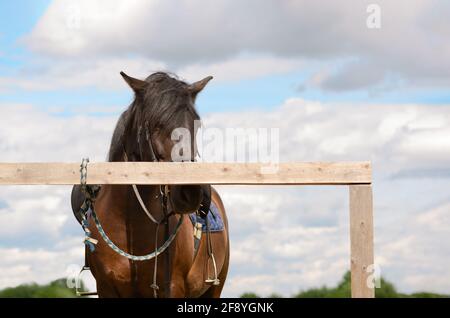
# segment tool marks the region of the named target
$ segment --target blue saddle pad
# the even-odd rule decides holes
[[[208,222],[209,224],[210,232],[218,232],[223,231],[224,227],[223,221],[220,215],[220,213],[217,207],[214,202],[211,201],[209,212],[207,215]],[[206,220],[199,216],[198,217],[196,213],[191,213],[189,216],[194,226],[196,222],[203,224],[202,225],[202,231],[206,233]]]

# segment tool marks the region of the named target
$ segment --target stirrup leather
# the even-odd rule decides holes
[[[215,258],[213,253],[210,253],[212,254],[208,257],[207,266],[207,278],[205,281],[205,283],[215,285],[215,286],[220,284],[220,280],[218,278],[217,268]],[[214,277],[212,278],[210,277],[209,272],[209,266],[210,260],[212,260],[214,271]]]

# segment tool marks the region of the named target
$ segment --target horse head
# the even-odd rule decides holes
[[[213,77],[210,76],[192,84],[181,81],[175,77],[163,72],[154,73],[143,80],[131,77],[121,71],[122,77],[135,93],[135,99],[129,110],[128,121],[124,128],[123,148],[131,161],[158,161],[162,162],[183,161],[195,161],[197,151],[195,135],[199,126],[195,124],[200,118],[195,108],[195,101],[198,94]],[[197,211],[203,198],[203,189],[210,186],[190,185],[170,185],[169,190],[169,199],[173,210],[177,213],[191,213]]]

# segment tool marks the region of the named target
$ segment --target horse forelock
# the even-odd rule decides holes
[[[187,83],[178,79],[175,75],[163,72],[156,72],[147,77],[145,81],[149,83],[147,89],[141,94],[136,94],[134,100],[125,112],[121,114],[113,134],[108,159],[110,161],[121,160],[121,157],[117,158],[118,154],[123,155],[123,146],[126,138],[137,138],[137,136],[128,136],[145,125],[151,131],[157,129],[167,136],[176,128],[181,127],[192,129],[194,121],[200,119],[194,104],[194,99],[189,92]]]

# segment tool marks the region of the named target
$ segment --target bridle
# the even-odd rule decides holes
[[[150,161],[152,162],[156,162],[160,161],[154,150],[153,143],[153,141],[150,134],[148,126],[149,126],[147,121],[146,120],[144,124],[145,130],[145,138],[147,142],[147,144],[150,150],[150,154],[151,156]],[[142,124],[141,124],[138,129],[137,135],[137,139],[140,155],[142,160],[144,157],[142,152],[141,141],[141,137],[143,128]],[[125,148],[124,150],[124,154],[125,152]]]
[[[160,185],[159,192],[159,196],[161,200],[161,206],[163,213],[163,217],[161,220],[157,220],[147,208],[144,202],[136,184],[131,184],[136,197],[142,209],[152,222],[156,224],[155,239],[155,251],[158,250],[158,235],[160,224],[165,224],[165,241],[164,245],[168,243],[168,247],[173,240],[168,241],[170,237],[169,234],[170,228],[169,220],[170,216],[175,215],[174,211],[168,212],[168,201],[170,193],[168,185]],[[145,133],[145,137],[151,157],[150,162],[157,162],[162,161],[158,157],[154,150],[152,135],[150,134],[148,122],[144,121]],[[166,285],[165,289],[167,293],[170,293],[170,257],[169,253],[166,253],[165,280]],[[150,285],[154,292],[154,297],[157,298],[159,287],[157,284],[157,260],[158,254],[155,254],[155,261],[153,277],[153,283]],[[143,128],[142,124],[138,127],[137,138],[138,146],[141,159],[144,159],[141,142],[141,137]],[[183,219],[183,215],[181,215],[175,232],[173,238],[174,238],[177,233]],[[125,161],[128,161],[125,146],[123,152]]]
[[[163,216],[160,220],[157,220],[147,208],[135,183],[131,185],[138,201],[143,210],[152,222],[156,224],[155,239],[155,250],[148,254],[140,256],[130,254],[124,251],[114,244],[105,232],[97,216],[94,208],[94,204],[96,197],[100,190],[100,186],[87,186],[87,168],[89,159],[87,158],[82,161],[80,168],[80,176],[81,190],[85,196],[85,200],[81,207],[82,227],[85,232],[85,244],[93,252],[98,241],[91,237],[91,232],[89,229],[89,217],[92,217],[100,235],[111,249],[120,255],[125,257],[133,261],[142,261],[155,259],[152,288],[154,292],[154,297],[157,298],[159,287],[157,284],[157,265],[158,255],[164,252],[174,240],[180,229],[184,215],[181,214],[175,229],[171,235],[169,232],[169,218],[175,215],[174,211],[168,212],[168,201],[170,193],[168,185],[160,185],[159,194]],[[148,129],[148,125],[145,125],[145,137],[150,150],[152,163],[160,161],[154,150],[152,139]],[[170,293],[170,255],[166,252],[165,281],[166,285],[165,287],[166,293]],[[162,245],[158,247],[158,234],[160,225],[165,225],[165,241]],[[138,130],[138,145],[140,154],[142,159],[142,150],[140,137],[142,133],[142,125]],[[124,146],[123,149],[123,158],[126,163],[129,159]],[[87,267],[87,263],[82,271]]]
[[[161,205],[164,215],[161,220],[157,220],[146,207],[144,202],[136,185],[132,183],[132,188],[141,207],[147,215],[152,222],[158,225],[164,223],[169,216],[173,215],[173,210],[170,214],[168,211],[167,204],[170,192],[168,185],[160,185],[159,194],[158,196],[161,198]],[[151,158],[151,162],[157,162],[161,161],[158,157],[154,151],[153,142],[150,134],[148,128],[147,122],[145,122],[145,137],[150,150]],[[137,138],[138,145],[141,161],[144,157],[142,151],[141,143],[142,125],[140,125],[138,129]],[[123,158],[126,163],[130,160],[123,145]]]

